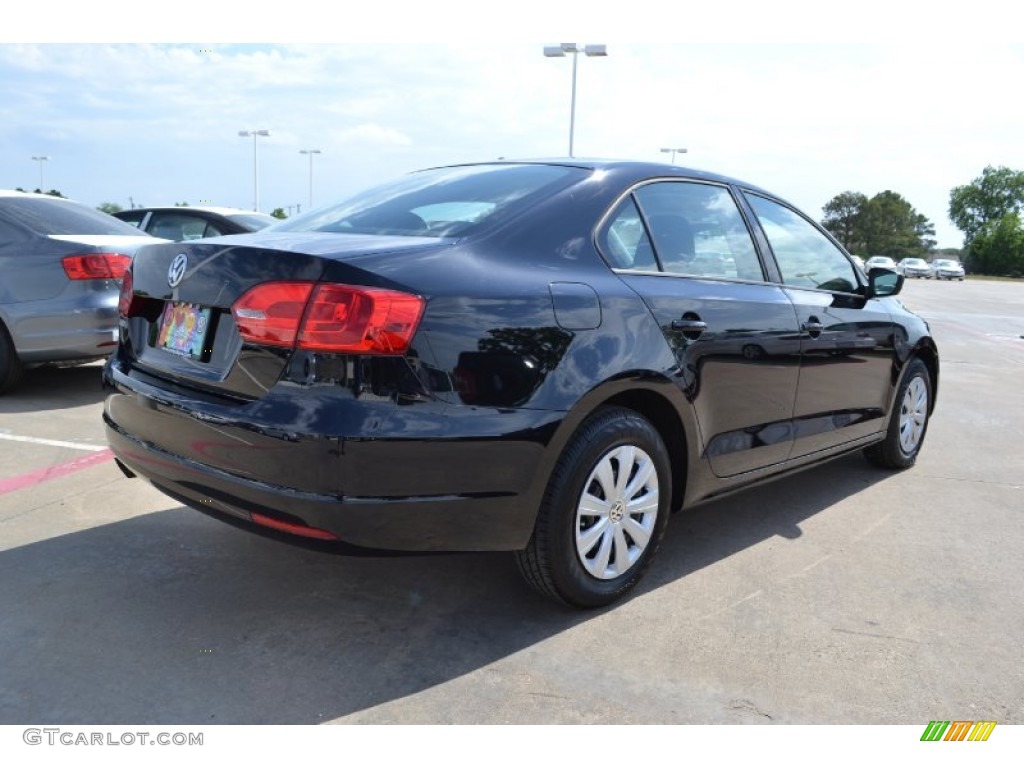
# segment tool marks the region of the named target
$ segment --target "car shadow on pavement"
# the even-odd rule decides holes
[[[100,403],[106,395],[101,382],[102,363],[91,363],[85,365],[65,367],[47,366],[26,369],[20,383],[11,391],[0,396],[0,414],[52,411]]]
[[[621,607],[584,613],[563,608],[533,594],[521,582],[509,554],[482,554],[351,558],[286,546],[227,526],[186,508],[173,508],[0,552],[0,657],[0,723],[139,724],[317,723],[357,713],[452,681]],[[674,517],[660,554],[637,596],[645,596],[697,570],[773,536],[796,537],[801,522],[885,476],[855,456]]]

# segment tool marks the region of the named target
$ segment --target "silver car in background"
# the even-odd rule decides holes
[[[875,268],[880,268],[889,270],[895,272],[897,271],[897,266],[895,262],[892,258],[885,256],[871,256],[865,263],[865,270],[868,271]]]
[[[902,259],[897,265],[897,273],[903,275],[908,278],[922,278],[931,279],[933,276],[933,271],[931,265],[923,259],[910,257]]]
[[[106,358],[118,343],[118,299],[120,280],[139,245],[167,242],[141,233],[130,225],[80,203],[47,195],[0,190],[0,394],[16,386],[25,367],[53,363],[76,363]]]
[[[956,279],[962,281],[965,277],[965,271],[962,265],[959,261],[952,259],[937,259],[932,264],[936,278],[950,280]]]

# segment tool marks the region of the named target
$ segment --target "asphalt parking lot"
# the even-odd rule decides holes
[[[0,402],[0,723],[131,724],[320,723],[820,723],[922,724],[958,719],[1024,723],[1024,616],[1020,576],[1024,567],[1024,283],[909,281],[902,300],[930,321],[942,355],[938,407],[917,467],[894,475],[875,469],[856,455],[673,517],[657,560],[633,599],[597,613],[563,610],[528,591],[508,554],[346,558],[283,546],[208,519],[119,472],[104,447],[98,365],[28,372],[22,387]]]

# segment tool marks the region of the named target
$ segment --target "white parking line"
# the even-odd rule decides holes
[[[23,436],[0,432],[0,440],[4,440],[67,448],[97,452],[105,450],[107,446],[100,446],[82,443],[73,442]]]

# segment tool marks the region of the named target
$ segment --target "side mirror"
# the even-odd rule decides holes
[[[868,297],[872,298],[897,295],[901,290],[905,279],[903,275],[900,275],[888,269],[878,267],[874,267],[868,273]]]

